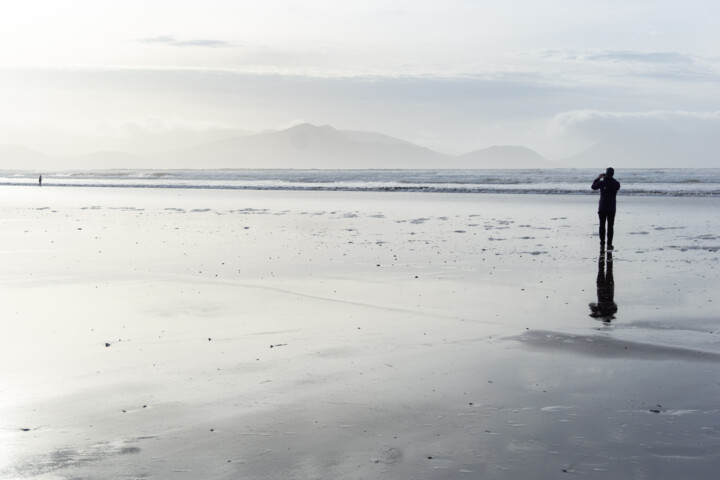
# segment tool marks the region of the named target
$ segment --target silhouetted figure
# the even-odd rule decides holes
[[[42,186],[42,175],[40,175],[38,181],[38,185],[41,186]]]
[[[590,187],[594,190],[600,190],[600,196],[598,209],[599,223],[599,233],[601,248],[605,247],[606,233],[606,223],[607,225],[607,246],[608,250],[613,250],[614,221],[616,210],[616,198],[617,192],[620,188],[620,183],[614,177],[614,169],[610,166],[605,173],[601,173],[594,181]]]
[[[612,252],[607,251],[607,262],[603,251],[601,249],[598,265],[598,273],[596,282],[597,286],[597,302],[590,303],[589,306],[591,311],[590,316],[609,324],[614,319],[618,309],[617,305],[614,301],[614,286],[613,267]]]

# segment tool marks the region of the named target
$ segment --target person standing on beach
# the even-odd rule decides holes
[[[38,183],[39,181],[38,186],[42,186],[42,175],[40,175],[38,181]]]
[[[613,250],[614,221],[616,212],[616,197],[617,193],[620,188],[620,183],[614,177],[614,168],[608,167],[605,173],[601,173],[593,182],[591,188],[594,190],[600,190],[600,196],[598,209],[599,223],[599,233],[601,248],[605,248],[606,232],[607,234],[607,250]]]

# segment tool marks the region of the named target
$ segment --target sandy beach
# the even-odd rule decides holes
[[[595,196],[179,190],[167,189],[8,187],[0,190],[0,319],[0,478],[5,479],[435,479],[550,479],[577,476],[613,479],[715,479],[720,465],[720,299],[720,198],[623,197],[619,200],[614,254],[601,257],[596,236]],[[591,316],[597,302],[605,302],[605,319]]]

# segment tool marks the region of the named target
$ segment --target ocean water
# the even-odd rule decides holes
[[[272,190],[348,191],[377,191],[465,193],[470,194],[494,193],[579,195],[592,193],[590,185],[599,172],[588,169],[544,169],[522,170],[518,169],[476,170],[227,170],[199,170],[111,170],[47,172],[43,174],[43,187],[149,188]],[[615,177],[621,182],[623,195],[698,196],[720,196],[720,168],[707,169],[618,169]],[[0,186],[37,185],[38,172],[0,171]]]

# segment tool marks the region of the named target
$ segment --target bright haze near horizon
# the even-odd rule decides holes
[[[103,0],[27,1],[4,4],[0,22],[0,145],[24,146],[51,156],[72,156],[107,150],[145,156],[268,130],[280,130],[306,122],[344,130],[377,132],[454,156],[498,145],[524,146],[551,160],[588,165],[599,158],[616,166],[720,166],[720,54],[719,3],[710,1],[620,0],[386,1],[338,1],[126,0],[120,3]]]

